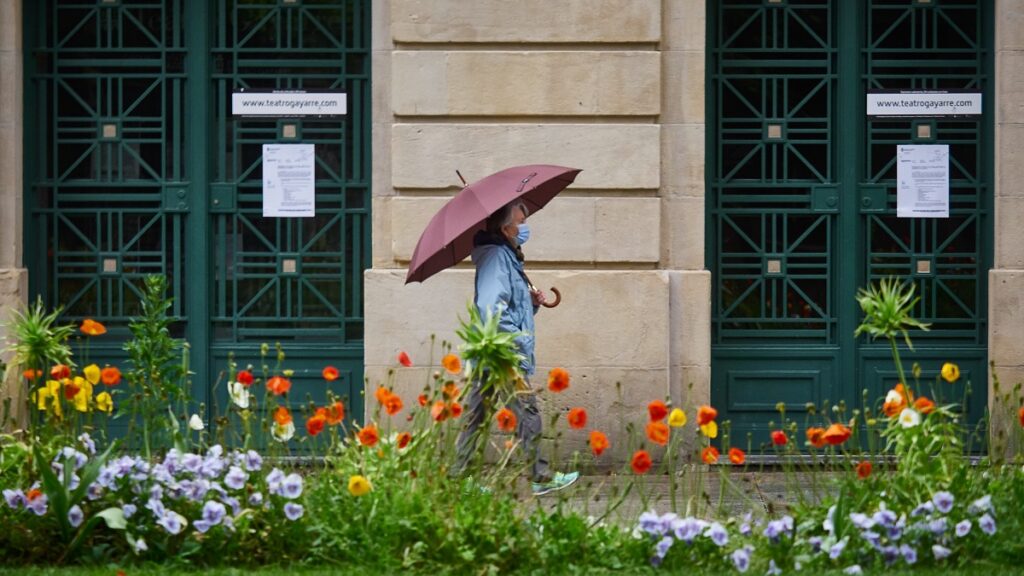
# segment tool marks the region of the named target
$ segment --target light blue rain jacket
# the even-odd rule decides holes
[[[508,332],[521,332],[526,333],[515,340],[519,352],[524,358],[520,364],[520,369],[527,378],[535,372],[535,335],[534,315],[536,311],[533,305],[528,285],[522,272],[522,263],[518,261],[512,249],[508,245],[482,244],[473,249],[471,256],[476,268],[476,288],[475,304],[482,318],[486,319],[489,314],[501,310],[498,329]]]

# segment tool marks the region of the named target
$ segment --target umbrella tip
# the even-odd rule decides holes
[[[455,170],[455,171],[462,183],[462,184],[464,188],[467,184],[466,180],[465,180],[458,169]]]

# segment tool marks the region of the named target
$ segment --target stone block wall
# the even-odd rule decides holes
[[[590,415],[589,427],[607,431],[615,443],[623,420],[642,422],[649,400],[668,397],[691,405],[708,400],[709,363],[710,278],[703,265],[704,181],[704,0],[527,0],[521,1],[389,0],[374,11],[374,190],[373,269],[366,272],[366,364],[371,389],[386,378],[400,350],[408,351],[419,367],[396,372],[396,388],[411,400],[429,379],[430,336],[453,342],[455,328],[473,294],[473,269],[468,262],[416,285],[403,282],[416,241],[432,215],[461,188],[456,168],[471,182],[508,166],[530,163],[559,164],[583,169],[574,184],[531,219],[532,238],[525,248],[528,272],[538,286],[560,288],[563,304],[537,315],[537,386],[544,387],[549,368],[562,365],[572,373],[572,386],[564,394],[541,393],[546,423],[552,413],[582,405]],[[586,433],[572,431],[560,439],[564,449],[586,449]],[[625,458],[623,442],[615,454]]]

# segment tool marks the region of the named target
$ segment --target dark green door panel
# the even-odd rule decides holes
[[[128,318],[138,313],[143,276],[156,273],[167,275],[177,322],[173,334],[190,340],[196,399],[212,405],[215,383],[227,366],[227,353],[234,350],[240,363],[256,360],[261,342],[282,342],[296,376],[296,397],[323,398],[328,388],[319,376],[323,365],[332,364],[346,375],[329,389],[351,400],[349,413],[362,414],[363,299],[362,274],[370,259],[370,1],[301,2],[213,0],[49,0],[25,5],[26,51],[26,261],[30,271],[30,290],[51,305],[64,304],[67,321],[94,318],[108,325],[110,335],[95,342],[90,356],[101,362],[120,363]],[[261,144],[278,142],[316,144],[316,218],[262,218]],[[329,120],[238,120],[230,112],[230,92],[237,89],[343,90],[348,93],[349,115]]]
[[[759,443],[770,420],[778,420],[775,404],[785,400],[788,413],[800,412],[808,401],[862,407],[862,397],[877,398],[894,383],[888,345],[852,337],[861,316],[854,298],[857,288],[891,275],[915,284],[921,298],[915,316],[934,325],[931,332],[914,334],[916,352],[902,351],[905,360],[921,362],[924,380],[934,375],[944,361],[956,361],[974,380],[968,418],[978,421],[986,403],[986,278],[991,259],[991,6],[984,2],[919,3],[908,0],[759,2],[724,0],[708,7],[708,219],[707,264],[713,275],[712,354],[712,400],[732,423],[735,437],[753,433]],[[895,146],[913,142],[950,144],[951,210],[947,219],[896,219]],[[985,117],[969,120],[867,120],[863,109],[868,89],[968,89],[983,92]],[[936,391],[941,399],[962,398],[964,382]],[[920,124],[927,124],[930,133],[917,131]]]

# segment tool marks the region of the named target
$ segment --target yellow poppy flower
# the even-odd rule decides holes
[[[80,377],[76,377],[75,382],[79,388],[78,392],[73,399],[75,409],[81,412],[88,412],[92,398],[93,390],[93,385],[88,381]]]
[[[96,396],[96,406],[99,410],[107,413],[111,413],[113,408],[113,403],[111,395],[105,391]]]
[[[368,479],[360,475],[354,475],[349,478],[348,489],[353,496],[362,496],[368,493],[372,490],[372,485]]]
[[[709,438],[716,438],[718,434],[718,428],[717,424],[713,419],[707,423],[700,426],[700,429],[703,434]]]
[[[948,383],[952,383],[959,379],[960,373],[958,366],[956,364],[947,362],[942,366],[941,373],[942,378],[946,380]]]
[[[61,405],[59,395],[61,392],[61,384],[55,380],[48,380],[46,385],[36,390],[33,394],[33,398],[37,404],[37,408],[41,411],[47,411],[51,409],[57,417],[62,416]]]
[[[83,369],[84,376],[91,384],[95,385],[100,381],[101,373],[101,369],[95,364],[91,364]]]
[[[678,408],[674,408],[671,412],[668,418],[668,422],[669,426],[674,427],[681,427],[685,425],[687,421],[686,415],[684,411]]]

